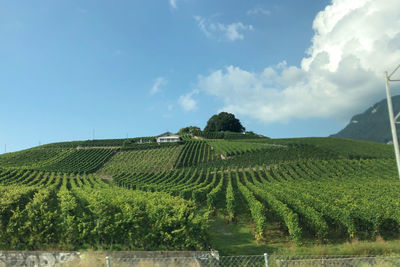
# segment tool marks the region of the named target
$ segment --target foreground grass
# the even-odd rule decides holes
[[[261,242],[257,242],[254,238],[252,232],[253,227],[250,218],[244,214],[239,215],[236,223],[227,223],[225,215],[218,211],[210,227],[210,239],[211,247],[216,250],[222,255],[260,255],[264,253],[280,255],[383,255],[400,254],[400,240],[385,240],[379,237],[374,241],[362,241],[354,240],[323,244],[317,244],[311,241],[306,242],[302,245],[297,245],[289,240],[286,234],[279,229],[279,225],[273,223],[268,225],[265,234],[266,238]]]
[[[210,227],[210,242],[212,248],[219,251],[220,255],[257,255],[265,253],[272,253],[278,251],[285,246],[290,246],[291,244],[287,239],[284,234],[280,231],[276,225],[269,224],[265,232],[269,233],[269,241],[265,240],[264,242],[260,243],[255,240],[252,233],[253,226],[249,217],[245,214],[240,214],[237,219],[237,223],[226,223],[226,218],[222,212],[217,212],[217,213]]]

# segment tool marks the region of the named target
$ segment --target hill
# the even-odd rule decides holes
[[[356,115],[352,117],[348,125],[344,129],[333,135],[333,137],[348,138],[363,140],[373,141],[378,142],[387,143],[392,140],[392,138],[388,113],[387,101],[384,99],[377,103],[372,106],[362,113]],[[393,108],[395,117],[400,110],[400,95],[392,97]],[[400,134],[400,130],[397,126],[397,133]]]
[[[273,139],[257,136],[224,134],[208,136],[216,139],[186,136],[183,142],[158,145],[152,136],[132,139],[99,140],[53,143],[17,152],[0,155],[0,249],[87,249],[180,250],[214,248],[224,255],[249,254],[279,251],[288,247],[305,248],[311,244],[335,244],[353,239],[373,241],[377,238],[398,239],[400,235],[400,214],[398,210],[399,184],[392,146],[380,143],[339,138],[305,138]]]

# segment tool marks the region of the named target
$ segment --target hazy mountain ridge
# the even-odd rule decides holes
[[[373,141],[386,143],[390,142],[392,138],[388,113],[387,101],[384,99],[379,102],[375,104],[362,113],[356,115],[352,117],[348,125],[343,129],[337,133],[331,136],[334,137],[349,138],[353,139]],[[395,117],[400,110],[400,95],[392,97],[393,108]],[[400,134],[400,129],[397,127],[397,133]]]

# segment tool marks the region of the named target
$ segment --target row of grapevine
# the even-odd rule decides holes
[[[155,138],[153,137],[139,137],[138,138],[134,138],[112,139],[97,139],[81,141],[61,142],[52,143],[43,145],[38,147],[39,148],[43,148],[47,149],[52,148],[67,148],[88,147],[119,147],[123,146],[124,143],[134,143],[142,141],[143,142],[144,141],[149,142],[147,141],[155,142]]]
[[[214,210],[219,202],[222,202],[223,198],[223,188],[225,183],[224,182],[224,173],[222,169],[218,174],[215,173],[215,175],[221,176],[220,177],[218,184],[208,193],[206,197],[207,199],[207,205],[209,210]]]
[[[234,140],[253,139],[265,139],[269,140],[269,138],[263,138],[256,134],[252,132],[236,133],[238,132],[200,132],[196,134],[202,137],[209,139],[225,139]]]
[[[173,171],[160,173],[153,175],[149,173],[137,174],[132,174],[126,173],[114,176],[114,182],[120,186],[125,188],[136,189],[153,192],[158,191],[168,192],[168,193],[188,199],[192,198],[194,200],[199,203],[207,202],[209,209],[213,210],[223,195],[224,183],[224,177],[223,172],[209,169],[177,169]]]
[[[266,223],[266,220],[264,206],[258,201],[254,195],[240,180],[238,171],[236,171],[235,174],[236,178],[237,186],[239,190],[245,199],[249,208],[252,218],[256,226],[255,238],[258,240],[262,238],[264,235],[264,231]]]
[[[307,230],[313,234],[320,239],[324,239],[328,232],[328,225],[324,218],[323,219],[323,214],[315,210],[314,208],[303,201],[297,195],[287,191],[277,186],[272,190],[269,184],[262,184],[261,179],[257,179],[255,173],[253,169],[249,169],[250,174],[252,178],[254,185],[250,185],[248,186],[256,190],[263,189],[272,193],[275,198],[282,203],[284,203],[292,210],[297,213],[301,215],[300,220],[303,221],[302,225],[306,226]],[[262,177],[259,169],[257,169],[258,177]]]
[[[290,144],[286,146],[278,145],[280,146],[273,146],[269,145],[267,146],[260,144],[264,149],[249,151],[243,154],[236,154],[235,156],[229,157],[224,160],[212,161],[199,165],[203,167],[218,167],[216,168],[224,167],[226,168],[234,166],[248,166],[272,164],[277,164],[290,161],[319,160],[328,160],[342,158],[338,154],[312,145],[304,144]],[[224,143],[229,141],[220,141]]]
[[[382,143],[373,142],[361,140],[348,139],[342,138],[321,138],[316,137],[312,138],[298,138],[278,139],[274,139],[272,143],[284,145],[292,144],[305,145],[310,145],[326,151],[330,151],[338,155],[343,158],[352,159],[363,159],[386,158],[393,158],[393,147]],[[258,140],[261,141],[262,139]]]
[[[101,180],[92,174],[76,174],[48,173],[51,179],[47,180],[46,185],[27,186],[22,183],[14,185],[0,186],[0,249],[43,249],[47,248],[76,249],[86,247],[96,248],[117,246],[132,249],[191,249],[202,248],[205,244],[208,221],[207,214],[200,214],[193,203],[164,193],[148,193],[140,191],[133,191],[111,186]],[[21,182],[26,181],[26,177],[21,178]]]
[[[288,230],[290,236],[296,241],[300,241],[302,233],[301,228],[298,221],[298,215],[295,213],[283,203],[277,199],[271,194],[269,190],[264,190],[256,186],[252,183],[247,180],[246,172],[242,171],[243,177],[245,184],[250,192],[251,192],[266,204],[271,211],[273,212],[276,217],[283,221]]]
[[[186,141],[184,147],[181,152],[175,164],[175,167],[187,167],[214,161],[217,158],[214,152],[211,148],[205,141],[201,140],[192,140],[190,141]]]
[[[0,185],[16,185],[20,184],[27,185],[38,185],[43,184],[47,181],[49,173],[41,171],[33,170],[13,169],[11,169],[7,171],[0,172]]]
[[[114,149],[75,149],[61,160],[39,168],[39,169],[47,171],[53,171],[69,173],[85,173],[93,172],[97,170],[110,158],[118,151]]]
[[[40,166],[44,164],[49,160],[55,157],[64,151],[66,149],[54,148],[46,148],[36,147],[38,148],[33,148],[16,152],[4,154],[0,155],[0,167],[4,167],[9,168],[9,167],[18,168],[34,168]]]
[[[270,213],[285,226],[289,234],[295,241],[299,241],[304,231],[311,233],[320,239],[325,239],[328,233],[335,228],[349,237],[372,238],[378,234],[382,235],[400,232],[400,214],[397,210],[398,203],[392,201],[400,196],[397,190],[398,182],[392,178],[396,175],[394,160],[323,160],[319,161],[292,162],[270,166],[259,166],[235,169],[203,169],[191,168],[160,172],[155,175],[150,173],[134,176],[126,175],[125,182],[130,182],[131,187],[147,191],[162,191],[187,198],[191,198],[200,204],[207,202],[210,210],[226,207],[229,221],[234,218],[239,193],[246,202],[256,226],[256,238],[261,238],[263,234],[261,225],[265,224],[265,215],[261,211]],[[0,180],[2,192],[17,185],[39,191],[56,183],[55,195],[58,189],[65,198],[64,202],[57,199],[57,203],[75,203],[65,190],[71,188],[74,182],[79,183],[79,187],[104,188],[109,186],[92,175],[71,175],[33,170],[0,169]],[[71,219],[75,210],[68,212],[68,208],[61,209],[58,204],[56,212],[64,214],[66,230],[73,232]],[[25,229],[25,234],[34,236],[29,246],[37,246],[39,241],[49,245],[50,240],[43,240],[38,232],[33,233]],[[48,205],[40,214],[52,217],[52,208]],[[16,239],[15,243],[6,243],[12,246],[21,243],[27,244],[27,240]],[[48,199],[49,204],[54,200],[43,192],[40,199]],[[51,231],[42,225],[43,232]],[[61,188],[59,180],[64,179]],[[109,241],[100,240],[103,244]],[[369,194],[370,198],[362,197]],[[18,222],[16,227],[22,227]],[[72,244],[76,241],[67,241]],[[253,204],[258,202],[262,205]],[[314,194],[309,192],[319,192]]]
[[[192,199],[201,205],[206,204],[211,211],[218,209],[225,209],[228,221],[234,221],[236,214],[237,206],[242,198],[245,202],[256,227],[255,237],[259,239],[263,237],[266,223],[266,212],[275,220],[281,223],[287,231],[292,240],[300,243],[305,231],[318,239],[325,240],[331,231],[336,231],[347,237],[374,238],[377,234],[384,235],[388,233],[400,233],[400,214],[395,206],[400,204],[391,200],[400,198],[399,193],[392,188],[397,188],[398,182],[394,179],[396,172],[394,161],[390,159],[372,160],[353,160],[335,159],[337,160],[303,161],[296,161],[266,166],[256,166],[236,168],[204,169],[193,168],[179,169],[172,172],[166,172],[154,175],[124,177],[124,183],[129,184],[129,188],[137,188],[146,191],[162,191]],[[373,197],[366,198],[367,192]]]
[[[128,151],[123,151],[118,153],[107,162],[101,170],[100,169],[98,173],[115,175],[121,173],[137,173],[158,172],[162,171],[171,170],[177,158],[183,147],[184,146],[175,146],[159,149],[138,150]]]
[[[221,140],[207,140],[206,142],[212,147],[219,153],[225,156],[225,157],[238,155],[246,153],[266,150],[270,149],[274,149],[276,147],[266,144],[259,144],[255,143],[231,141]]]

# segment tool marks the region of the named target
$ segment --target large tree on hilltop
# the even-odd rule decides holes
[[[206,126],[203,131],[210,132],[230,131],[233,132],[243,132],[245,131],[245,127],[243,127],[239,120],[235,118],[234,114],[229,113],[225,112],[222,112],[217,115],[213,115],[208,121]]]

